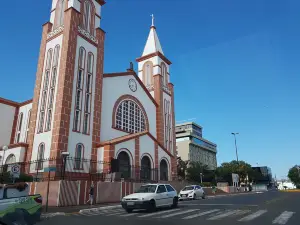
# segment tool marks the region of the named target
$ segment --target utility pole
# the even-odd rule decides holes
[[[234,135],[235,142],[236,154],[236,159],[238,164],[239,164],[238,153],[237,144],[236,139],[236,135],[240,134],[238,133],[232,133],[230,134]]]

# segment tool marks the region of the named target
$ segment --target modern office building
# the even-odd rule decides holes
[[[262,166],[258,167],[253,167],[251,168],[258,172],[256,177],[255,179],[255,183],[257,184],[261,184],[272,185],[273,181],[272,173],[270,168],[266,166]]]
[[[209,169],[214,170],[217,166],[217,160],[216,156],[217,152],[217,145],[203,138],[202,135],[203,128],[199,125],[193,122],[186,122],[188,123],[177,124],[175,129],[176,133],[176,143],[177,153],[184,161],[188,160],[192,162],[199,162],[208,165]]]

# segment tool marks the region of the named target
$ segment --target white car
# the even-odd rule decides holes
[[[124,209],[130,214],[134,209],[146,209],[150,211],[154,211],[160,207],[174,207],[174,208],[178,206],[178,195],[176,190],[169,184],[147,184],[141,186],[135,193],[125,196],[122,200],[121,204]]]
[[[190,185],[192,186],[187,186],[181,190],[178,197],[179,197],[179,200],[191,199],[195,199],[193,200],[200,198],[205,199],[205,193],[202,187],[198,185]]]

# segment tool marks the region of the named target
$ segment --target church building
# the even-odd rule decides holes
[[[110,164],[100,163],[92,169],[90,163],[85,163],[84,159],[105,162],[110,162],[112,158],[119,159],[120,164],[119,168],[127,177],[142,176],[156,180],[171,180],[177,174],[176,157],[175,118],[174,107],[174,88],[171,82],[170,68],[171,63],[164,54],[157,34],[153,16],[149,35],[142,55],[136,59],[138,66],[138,71],[134,71],[132,63],[129,69],[122,72],[104,73],[104,50],[105,32],[101,28],[101,12],[105,0],[52,0],[50,21],[43,25],[42,34],[33,99],[21,103],[2,98],[0,98],[0,115],[2,123],[0,129],[0,156],[2,165],[36,161],[36,164],[32,163],[25,170],[30,173],[38,172],[42,173],[61,164],[61,157],[65,154],[74,161],[72,165],[68,164],[66,172],[88,173],[92,171],[96,173],[110,172]],[[149,168],[158,170],[157,174],[137,175],[133,168]]]

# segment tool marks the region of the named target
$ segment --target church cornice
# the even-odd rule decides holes
[[[7,105],[9,105],[15,107],[19,107],[32,103],[32,99],[25,101],[20,103],[6,99],[0,97],[0,103]]]
[[[156,56],[160,57],[161,59],[169,65],[173,64],[172,63],[171,61],[166,58],[163,54],[158,51],[153,53],[152,53],[141,57],[136,59],[137,62],[141,62],[145,60],[149,59]]]

